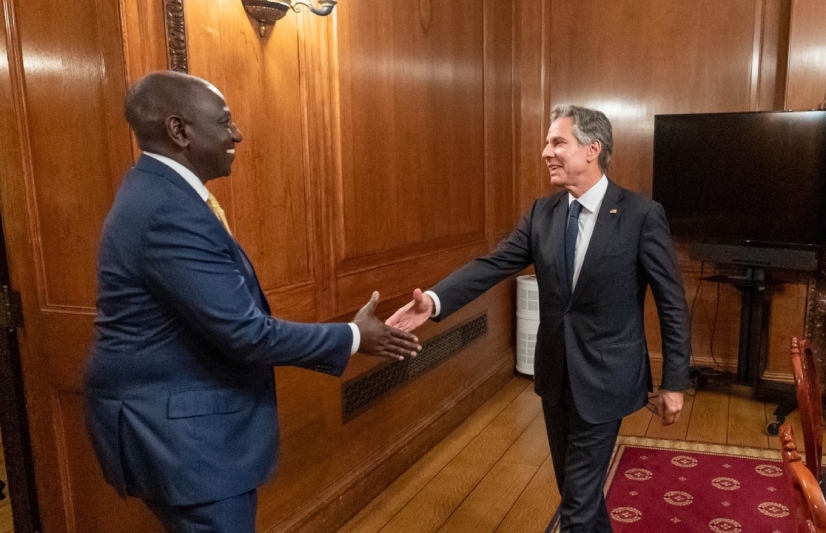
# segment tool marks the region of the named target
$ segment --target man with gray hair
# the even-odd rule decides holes
[[[683,390],[687,388],[690,345],[688,311],[673,244],[662,206],[646,197],[616,185],[605,176],[613,147],[611,124],[602,112],[572,105],[557,105],[552,109],[551,122],[543,155],[550,174],[551,184],[564,190],[536,200],[515,231],[488,256],[478,258],[446,277],[425,293],[416,288],[413,300],[388,319],[387,324],[410,332],[428,319],[442,320],[499,282],[533,264],[539,288],[540,316],[535,355],[535,391],[541,398],[556,479],[561,498],[558,514],[561,532],[612,532],[611,517],[602,493],[608,467],[622,418],[645,406],[653,386],[644,328],[644,303],[647,287],[652,289],[661,327],[663,363],[657,410],[663,425],[678,421],[683,403]]]

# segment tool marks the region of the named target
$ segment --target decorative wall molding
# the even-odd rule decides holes
[[[167,41],[167,50],[169,69],[174,71],[188,73],[188,63],[186,37],[184,13],[183,0],[165,0],[165,8],[164,12]]]

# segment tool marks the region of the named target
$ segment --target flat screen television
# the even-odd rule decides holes
[[[819,249],[826,244],[826,111],[794,111],[655,115],[652,197],[663,205],[673,236],[684,241],[728,247],[798,250]],[[763,261],[757,253],[757,264]]]

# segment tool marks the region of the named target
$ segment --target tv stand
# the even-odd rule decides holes
[[[769,316],[770,308],[770,296],[766,293],[771,284],[767,282],[765,268],[751,266],[744,269],[744,274],[740,276],[726,275],[716,275],[702,278],[703,281],[721,282],[731,284],[741,292],[741,308],[739,334],[738,357],[736,380],[738,384],[755,385],[765,369],[768,341],[768,322],[763,318]]]
[[[767,279],[767,269],[782,269],[816,273],[820,268],[820,260],[823,250],[820,246],[786,246],[779,244],[746,242],[739,245],[708,243],[692,243],[688,245],[689,258],[695,260],[743,266],[743,275],[718,275],[706,277],[701,280],[729,283],[741,291],[741,308],[736,383],[753,387],[756,397],[766,400],[776,400],[780,403],[774,412],[776,419],[767,425],[767,434],[777,436],[779,427],[797,406],[794,385],[761,379],[768,359],[768,319],[770,315],[772,282]],[[706,377],[705,369],[694,369],[694,373]]]
[[[765,400],[773,399],[778,401],[778,405],[774,412],[775,420],[767,425],[767,434],[777,435],[781,424],[785,421],[785,417],[797,407],[796,398],[793,385],[763,380],[761,376],[765,369],[768,357],[768,317],[770,316],[771,292],[772,283],[767,280],[765,268],[756,266],[744,267],[744,275],[717,275],[701,278],[705,281],[724,282],[732,285],[741,292],[741,306],[736,383],[754,388],[757,396]],[[704,373],[703,368],[694,372]],[[698,378],[698,388],[702,384]]]

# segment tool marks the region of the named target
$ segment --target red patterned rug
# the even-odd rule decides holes
[[[793,533],[793,526],[789,510],[792,490],[782,468],[779,451],[629,437],[619,437],[606,484],[606,499],[614,533],[701,533]],[[554,524],[552,532],[559,532],[558,524]]]

